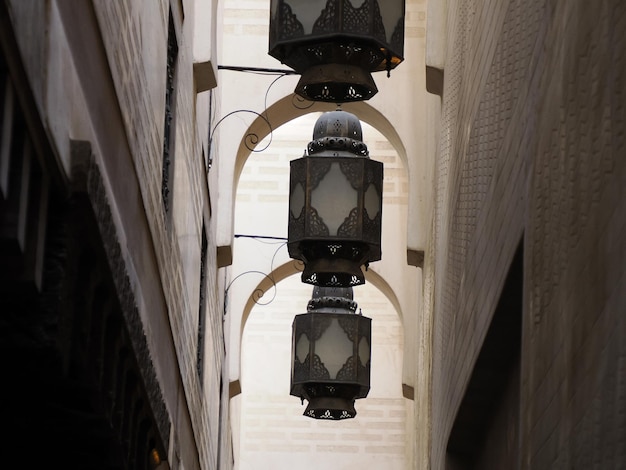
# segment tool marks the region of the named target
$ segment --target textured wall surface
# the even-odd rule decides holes
[[[432,468],[443,468],[448,436],[487,329],[516,246],[524,239],[524,288],[521,366],[521,422],[522,468],[620,468],[626,465],[626,414],[625,324],[626,188],[626,160],[624,156],[624,51],[626,7],[623,2],[606,0],[590,4],[580,1],[487,1],[462,0],[449,2],[448,41],[436,177],[437,189],[431,248],[427,256],[425,287],[434,321],[432,404]]]

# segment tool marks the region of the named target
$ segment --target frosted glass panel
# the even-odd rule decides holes
[[[376,188],[374,184],[370,184],[367,189],[364,196],[364,206],[367,212],[368,217],[372,220],[375,218],[380,208],[380,197]]]
[[[380,10],[387,40],[387,42],[390,42],[398,21],[404,14],[404,1],[396,0],[384,0],[378,2],[381,7]]]
[[[316,210],[328,228],[330,236],[336,236],[339,227],[349,215],[351,210],[357,206],[358,202],[358,192],[352,186],[340,169],[339,163],[333,162],[326,176],[311,193],[311,204]]]
[[[289,205],[291,214],[294,218],[298,218],[300,215],[304,206],[305,200],[305,195],[303,187],[301,183],[298,183],[294,188],[291,195]]]
[[[319,340],[315,344],[315,352],[320,358],[326,368],[329,372],[331,379],[335,379],[339,371],[350,357],[353,355],[353,345],[341,327],[337,318],[333,318],[329,326],[324,332]]]
[[[304,363],[308,354],[309,354],[309,349],[310,343],[306,335],[307,334],[302,333],[299,338],[296,345],[296,357],[300,363]]]
[[[367,363],[370,359],[370,349],[368,341],[365,337],[362,337],[359,342],[358,351],[359,360],[364,367]]]
[[[319,17],[326,4],[326,0],[290,0],[286,2],[291,8],[292,13],[296,15],[298,21],[302,24],[305,34],[311,34],[315,22]]]

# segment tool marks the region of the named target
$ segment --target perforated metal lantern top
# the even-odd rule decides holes
[[[291,162],[288,236],[288,249],[291,257],[303,261],[302,282],[322,286],[353,286],[363,284],[365,280],[362,267],[381,258],[382,193],[383,171],[382,163],[369,159],[367,147],[362,141],[362,129],[357,117],[344,111],[333,111],[322,115],[315,124],[312,141],[308,144],[306,156]]]
[[[356,151],[349,151],[353,153],[367,156],[367,147],[362,142],[363,137],[361,124],[358,118],[354,114],[339,110],[325,113],[316,121],[313,132],[313,145],[310,144],[309,153],[315,153],[319,154],[332,152],[333,154],[341,150],[340,146],[333,146],[333,148],[326,148],[322,145],[315,145],[319,141],[324,142],[328,139],[350,139],[356,143],[360,144],[362,148]]]
[[[352,301],[352,288],[335,288],[315,287],[312,298],[308,305],[306,314],[296,315],[293,322],[291,387],[290,394],[308,400],[308,405],[303,415],[314,418],[336,420],[352,418],[357,414],[354,405],[356,399],[366,397],[370,389],[371,345],[371,319],[356,313],[357,304]]]
[[[346,102],[370,99],[377,91],[370,72],[394,69],[403,59],[405,0],[270,0],[270,23],[269,54],[303,75],[295,91],[306,98],[317,101]]]

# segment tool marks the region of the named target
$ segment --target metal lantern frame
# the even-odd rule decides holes
[[[291,387],[290,394],[308,400],[308,406],[303,414],[311,418],[337,420],[352,418],[357,415],[354,405],[355,400],[367,397],[370,387],[371,353],[371,319],[355,313],[356,303],[351,300],[351,288],[330,289],[326,288],[315,288],[314,295],[307,308],[308,313],[296,315],[293,322]],[[344,351],[344,356],[337,357],[338,351]]]
[[[302,76],[295,92],[308,99],[316,101],[346,102],[367,100],[376,94],[377,88],[371,76],[372,72],[385,70],[389,72],[403,61],[405,0],[359,0],[356,5],[350,0],[270,0],[270,21],[269,54],[292,68]]]
[[[354,286],[364,284],[365,278],[362,267],[381,259],[383,163],[370,159],[367,148],[361,140],[360,123],[354,115],[340,110],[323,114],[318,120],[314,134],[314,139],[308,146],[308,154],[291,162],[289,201],[288,250],[291,257],[303,261],[304,269],[301,278],[303,282],[321,286]],[[319,205],[317,201],[324,190],[325,204]],[[340,202],[346,207],[346,211],[337,213]],[[347,202],[341,200],[348,192],[351,200]],[[324,182],[325,178],[333,177],[333,183]],[[329,223],[331,218],[337,222],[333,224]],[[329,136],[329,128],[334,135]]]

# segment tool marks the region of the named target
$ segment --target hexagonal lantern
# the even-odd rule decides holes
[[[340,110],[324,113],[315,124],[313,139],[308,145],[305,156],[291,162],[289,202],[288,247],[290,257],[304,261],[304,269],[301,278],[303,282],[320,286],[353,286],[363,284],[365,279],[362,267],[381,258],[382,195],[383,175],[383,164],[369,159],[367,147],[362,141],[362,132],[359,120],[353,114]]]
[[[302,75],[295,92],[311,101],[345,102],[367,100],[378,91],[370,72],[394,69],[403,59],[405,0],[270,0],[270,25],[269,54],[289,66]]]
[[[307,308],[308,313],[296,315],[293,324],[291,389],[290,394],[308,400],[308,405],[303,415],[314,418],[336,420],[352,418],[357,414],[354,405],[356,399],[367,397],[370,388],[371,346],[371,319],[355,313],[357,305],[353,300],[352,288],[338,288],[316,287]]]

